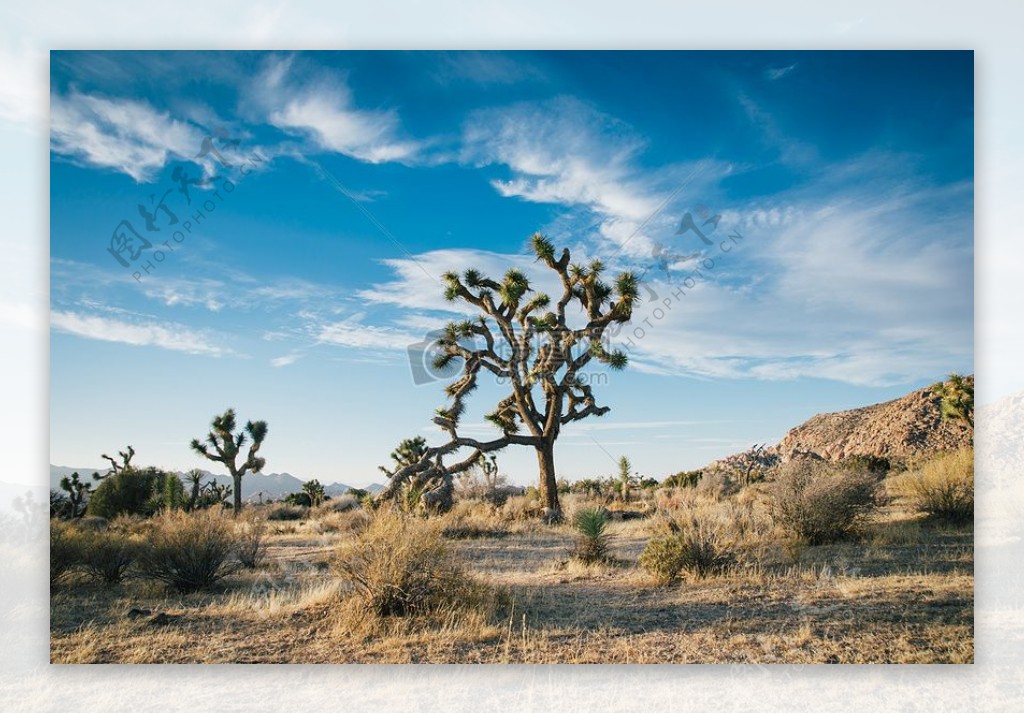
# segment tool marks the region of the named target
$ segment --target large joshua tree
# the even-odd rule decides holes
[[[265,459],[256,455],[268,433],[268,424],[264,421],[248,421],[243,430],[234,433],[236,426],[236,416],[234,410],[229,408],[222,414],[214,417],[211,423],[211,430],[204,441],[193,439],[190,444],[192,450],[210,460],[221,463],[227,468],[233,479],[233,508],[235,516],[239,514],[242,506],[241,495],[241,478],[248,472],[259,473],[265,465]],[[244,461],[238,465],[238,457],[246,443],[250,444]]]
[[[554,245],[538,233],[531,238],[536,258],[557,274],[562,292],[553,305],[550,296],[536,292],[520,269],[508,269],[500,283],[472,269],[460,275],[452,271],[443,276],[446,300],[465,303],[480,313],[475,320],[448,324],[437,342],[438,355],[433,365],[439,369],[461,361],[463,371],[446,389],[451,404],[438,410],[434,420],[449,437],[447,444],[424,449],[419,459],[396,470],[381,497],[389,498],[407,483],[423,490],[425,505],[442,505],[451,499],[452,475],[477,464],[482,454],[514,445],[533,447],[538,458],[540,491],[547,520],[561,520],[553,449],[563,426],[589,417],[606,415],[610,408],[598,405],[583,370],[593,359],[620,370],[628,363],[624,351],[605,349],[604,332],[611,324],[628,322],[637,299],[638,283],[632,272],[619,273],[611,287],[602,280],[604,265],[596,260],[585,266],[572,263],[568,248],[556,258]],[[467,396],[475,389],[482,369],[510,386],[510,391],[486,417],[500,431],[500,437],[486,442],[459,435],[458,429]],[[465,447],[474,450],[467,459],[445,467],[443,457]]]

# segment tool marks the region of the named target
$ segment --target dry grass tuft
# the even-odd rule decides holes
[[[489,589],[470,576],[449,543],[443,538],[439,524],[397,512],[380,511],[367,529],[338,550],[335,561],[336,570],[355,587],[355,593],[347,607],[378,618],[410,616],[449,616],[460,611],[479,610],[489,598]]]
[[[235,553],[240,565],[250,569],[256,569],[263,564],[266,554],[266,545],[267,525],[265,519],[255,512],[243,512],[244,518],[236,524],[236,546]]]
[[[972,447],[956,451],[943,454],[925,462],[916,468],[893,478],[887,488],[898,497],[904,497],[912,507],[933,517],[953,523],[965,523],[974,520],[974,453]]]

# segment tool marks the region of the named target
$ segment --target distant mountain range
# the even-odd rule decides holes
[[[305,480],[288,473],[264,473],[244,475],[242,482],[242,499],[247,501],[270,500],[278,500],[290,494],[301,492]],[[81,468],[58,466],[50,464],[50,488],[59,490],[61,478],[77,472],[82,480],[91,480],[93,472],[106,473],[108,469],[87,467]],[[325,493],[329,496],[338,496],[348,492],[351,487],[341,483],[324,484]],[[219,484],[231,485],[232,481],[230,475],[213,473],[203,470],[208,480],[212,480]],[[375,493],[384,487],[380,484],[374,483],[365,490]],[[184,472],[176,472],[180,479],[184,477]]]

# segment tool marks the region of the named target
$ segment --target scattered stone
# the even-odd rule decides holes
[[[158,613],[158,614],[149,619],[147,624],[154,626],[166,626],[174,623],[181,619],[181,616],[177,615],[170,615],[166,613]]]

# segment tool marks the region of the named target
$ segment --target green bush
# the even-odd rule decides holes
[[[573,557],[585,563],[593,563],[609,560],[610,536],[607,531],[607,527],[609,519],[608,512],[602,508],[586,508],[579,511],[574,517],[573,524],[577,532],[576,542],[571,553]]]
[[[875,507],[878,478],[867,470],[844,468],[831,464],[806,460],[794,460],[784,465],[769,492],[771,513],[776,521],[806,543],[814,545],[840,540],[849,536],[861,520]]]
[[[972,447],[944,454],[926,462],[919,467],[898,477],[893,484],[893,490],[907,499],[913,507],[933,517],[955,523],[972,522],[974,514],[974,455]]]
[[[191,513],[167,510],[153,519],[147,542],[139,554],[140,571],[147,577],[160,581],[181,592],[191,592],[210,587],[237,567],[236,555],[237,539],[231,518],[218,511],[202,511]]]
[[[702,578],[726,570],[735,560],[727,542],[718,528],[694,517],[685,522],[669,521],[667,535],[650,539],[641,555],[638,563],[659,582],[668,583],[686,575],[696,578]]]
[[[110,519],[123,515],[133,515],[150,516],[165,508],[178,508],[187,501],[182,483],[176,474],[167,473],[151,467],[144,469],[131,468],[106,476],[90,497],[86,511],[89,516],[97,516]]]

